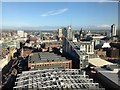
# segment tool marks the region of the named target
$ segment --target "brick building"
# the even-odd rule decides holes
[[[51,69],[58,68],[71,69],[72,67],[72,60],[68,60],[64,57],[59,56],[53,53],[45,52],[41,52],[37,53],[32,53],[29,57],[28,62],[28,66],[29,68],[34,70],[41,69],[46,69],[53,68]]]

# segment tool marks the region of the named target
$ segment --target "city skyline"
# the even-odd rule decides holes
[[[3,28],[10,27],[12,27],[27,28],[45,29],[49,28],[53,29],[53,28],[55,29],[59,27],[71,25],[76,29],[80,28],[81,27],[91,29],[109,29],[110,31],[110,26],[114,23],[117,27],[118,21],[118,3],[116,2],[76,2],[54,2],[19,2],[21,3],[15,2],[3,2],[2,7],[2,24]]]
[[[32,89],[46,89],[57,90],[66,89],[70,90],[75,89],[96,90],[116,90],[120,89],[120,30],[119,25],[120,17],[119,19],[120,9],[120,1],[116,0],[115,1],[111,0],[67,0],[63,1],[55,0],[51,0],[42,2],[42,0],[2,0],[0,4],[1,8],[0,9],[1,12],[0,17],[0,31],[0,47],[1,45],[0,54],[0,89],[6,90],[11,89],[9,90],[23,89],[27,90]]]

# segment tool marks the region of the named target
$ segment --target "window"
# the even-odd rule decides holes
[[[89,44],[88,48],[88,52],[92,51],[90,49],[91,46]]]

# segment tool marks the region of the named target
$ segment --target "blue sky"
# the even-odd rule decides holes
[[[109,28],[113,23],[117,25],[118,21],[118,3],[116,2],[73,2],[51,2],[12,2],[3,2],[2,5],[2,21],[3,27],[9,26],[12,27],[43,27],[48,26],[52,27],[59,26],[66,26],[71,25],[75,27],[85,27],[94,28],[92,27],[99,28]]]

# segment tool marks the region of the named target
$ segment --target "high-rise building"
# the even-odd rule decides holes
[[[111,24],[111,37],[116,36],[116,27],[114,23],[112,26]]]
[[[93,40],[89,41],[82,41],[77,43],[79,44],[81,48],[79,49],[84,50],[86,50],[84,51],[88,54],[94,54],[94,41]]]
[[[59,28],[58,31],[58,36],[59,40],[61,40],[63,35],[62,32],[62,28]]]
[[[120,40],[120,26],[118,32],[119,42]]]
[[[72,30],[71,26],[68,26],[67,30],[65,27],[63,30],[63,36],[70,40],[72,40],[73,36],[72,34]]]
[[[72,40],[72,30],[71,26],[68,26],[67,33],[67,38],[70,40]]]
[[[67,30],[68,29],[64,28],[62,30],[63,37],[67,37]]]
[[[85,52],[87,51],[83,51],[81,50],[80,52],[80,46],[77,42],[73,42],[68,39],[69,38],[64,37],[63,40],[63,53],[68,54],[75,59],[72,61],[72,63],[74,67],[72,68],[78,68],[83,69],[87,67],[88,67],[89,62],[88,64],[89,55]]]
[[[120,42],[120,24],[118,27],[118,36]]]
[[[82,27],[79,33],[79,39],[81,40],[83,36],[82,31]]]

